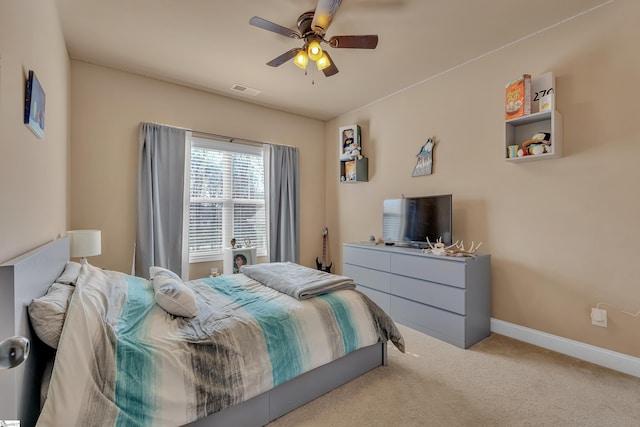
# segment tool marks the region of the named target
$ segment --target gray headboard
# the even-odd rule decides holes
[[[35,424],[39,411],[40,381],[46,360],[52,355],[52,350],[42,343],[32,332],[28,316],[27,307],[32,299],[44,295],[47,289],[63,271],[67,260],[69,260],[69,239],[65,237],[53,241],[0,265],[0,340],[17,335],[26,336],[31,342],[31,349],[29,357],[24,363],[13,369],[0,370],[0,387],[2,394],[0,401],[0,419],[20,420],[22,426],[31,426]]]

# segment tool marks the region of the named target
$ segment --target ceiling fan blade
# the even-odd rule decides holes
[[[342,1],[343,0],[319,0],[315,10],[313,20],[310,27],[318,34],[323,35],[325,34],[339,7]]]
[[[290,50],[268,62],[267,65],[274,67],[277,67],[288,61],[296,56],[296,54],[302,49],[298,48],[294,48]]]
[[[300,39],[301,35],[296,31],[256,16],[255,16],[250,19],[249,23],[254,26],[288,37],[296,39]]]
[[[344,36],[334,36],[329,39],[327,43],[334,48],[348,48],[371,49],[376,49],[378,42],[378,35],[346,35]]]
[[[329,55],[329,54],[325,49],[324,53],[326,54],[329,59],[331,65],[328,67],[322,70],[322,71],[326,77],[329,77],[334,75],[338,73],[339,71],[335,64],[333,60]]]

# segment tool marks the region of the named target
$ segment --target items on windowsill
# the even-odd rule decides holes
[[[236,239],[234,238],[233,237],[230,241],[231,248],[234,249],[236,248]]]

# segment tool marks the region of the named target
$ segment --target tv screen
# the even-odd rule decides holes
[[[383,241],[388,242],[425,247],[427,239],[434,244],[440,237],[446,245],[452,244],[452,195],[445,195],[417,197],[409,197],[384,200],[383,209]]]

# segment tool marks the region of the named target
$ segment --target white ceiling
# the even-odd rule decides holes
[[[71,58],[159,79],[322,120],[327,120],[366,105],[606,2],[599,0],[344,0],[327,32],[327,36],[354,34],[379,34],[379,44],[375,50],[328,49],[340,72],[328,78],[310,66],[308,76],[290,61],[277,68],[266,66],[267,62],[292,48],[302,46],[302,41],[285,37],[248,24],[253,15],[293,29],[301,13],[315,9],[315,0],[56,0],[64,35]],[[261,92],[255,97],[231,91],[234,83],[256,89]]]

